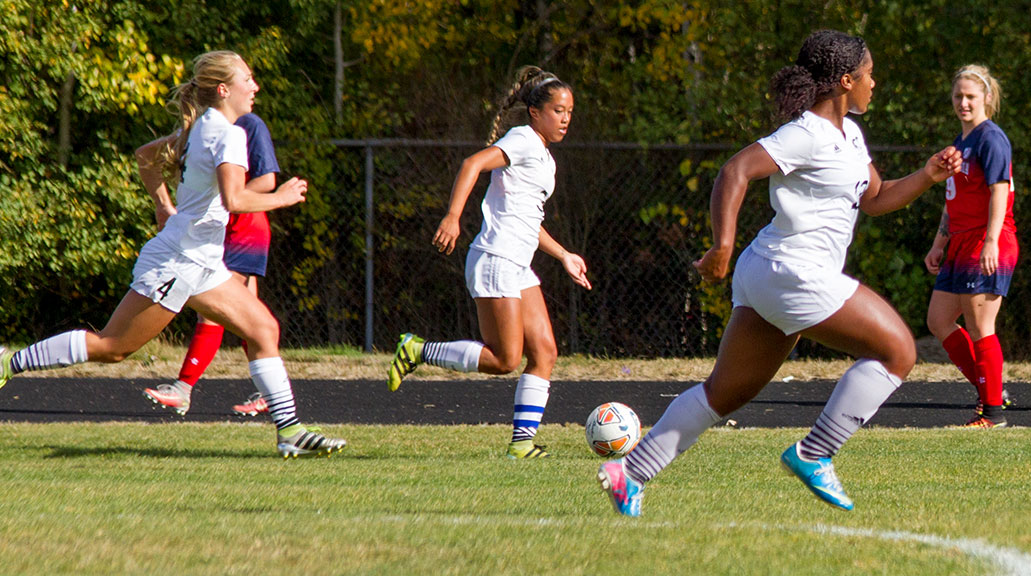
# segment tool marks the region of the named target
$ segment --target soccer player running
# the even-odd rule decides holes
[[[402,334],[388,373],[388,388],[396,391],[404,378],[422,362],[464,372],[507,374],[518,367],[525,352],[527,364],[517,383],[514,402],[513,431],[506,456],[516,459],[548,457],[548,451],[533,442],[549,397],[550,377],[557,358],[557,346],[538,278],[529,265],[537,248],[559,260],[575,283],[590,290],[584,259],[566,250],[542,226],[545,202],[553,193],[555,182],[555,163],[548,146],[565,138],[575,104],[570,86],[552,74],[530,65],[517,71],[516,79],[495,118],[487,147],[464,160],[452,188],[447,215],[442,219],[431,242],[440,251],[449,254],[454,250],[460,231],[460,217],[480,172],[491,171],[491,181],[482,204],[483,224],[470,246],[465,266],[466,286],[475,301],[482,341],[427,342],[411,333]],[[528,114],[528,123],[513,127],[499,139],[507,116],[523,110]]]
[[[267,401],[277,432],[277,451],[284,457],[328,456],[346,446],[345,440],[329,438],[307,429],[298,421],[291,385],[278,349],[279,328],[276,320],[262,302],[240,282],[235,281],[223,261],[223,241],[229,212],[263,212],[304,202],[308,183],[293,177],[270,194],[253,192],[244,186],[248,163],[245,131],[232,123],[251,111],[255,93],[260,90],[243,58],[230,51],[216,51],[203,54],[195,60],[192,80],[177,87],[173,102],[178,108],[181,129],[164,147],[152,143],[137,151],[142,181],[154,202],[160,232],[143,247],[134,267],[132,285],[100,333],[87,330],[69,331],[35,343],[17,352],[0,348],[0,386],[22,371],[47,369],[88,362],[112,363],[121,361],[158,335],[186,305],[246,340],[251,379]],[[163,178],[163,167],[178,167],[177,205],[173,204]]]
[[[265,212],[230,214],[225,235],[223,260],[235,279],[243,283],[254,295],[258,296],[258,277],[265,277],[271,236],[270,222]],[[211,363],[220,347],[225,328],[199,315],[198,320],[176,382],[144,389],[144,395],[158,405],[184,415],[190,410],[192,389]],[[248,166],[245,185],[249,190],[259,193],[269,193],[276,189],[276,177],[280,170],[271,136],[265,122],[253,112],[240,117],[235,123],[246,132]],[[242,403],[234,406],[234,412],[243,415],[254,415],[268,411],[267,403],[258,392]],[[150,157],[149,150],[144,146],[144,156]]]
[[[995,322],[1011,282],[1019,251],[1012,208],[1014,200],[1011,144],[1002,129],[991,120],[1001,103],[1001,91],[998,83],[984,66],[970,65],[960,68],[952,77],[952,106],[961,123],[961,133],[954,139],[954,145],[963,155],[962,171],[946,180],[946,201],[939,228],[924,262],[928,271],[937,275],[927,314],[927,326],[943,345],[950,359],[977,390],[978,401],[973,418],[963,426],[983,429],[1007,426],[1003,410],[1008,401],[1003,385],[1003,352],[995,331]],[[962,314],[965,328],[956,324]]]
[[[694,265],[705,281],[714,282],[726,277],[734,247],[737,216],[750,181],[767,178],[775,217],[739,256],[733,276],[733,312],[724,332],[712,374],[703,382],[679,395],[636,448],[623,458],[603,463],[596,476],[619,514],[639,516],[645,484],[698,440],[704,431],[754,398],[768,383],[802,336],[859,359],[840,379],[810,434],[783,452],[780,462],[816,495],[831,505],[850,511],[854,506],[835,474],[831,458],[897,388],[916,362],[915,342],[905,322],[886,300],[842,272],[859,210],[874,216],[899,209],[959,169],[960,156],[951,146],[932,156],[921,169],[899,180],[882,180],[870,160],[862,131],[846,114],[861,114],[867,111],[874,86],[872,57],[863,39],[824,29],[811,34],[803,44],[794,65],[781,69],[770,82],[781,117],[791,119],[776,131],[741,150],[720,169],[710,199],[714,244]]]

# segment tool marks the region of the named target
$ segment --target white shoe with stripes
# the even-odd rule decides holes
[[[315,428],[304,429],[289,437],[278,436],[277,450],[284,459],[295,458],[314,458],[324,456],[329,457],[335,452],[341,451],[347,444],[346,440],[329,438],[317,432]]]

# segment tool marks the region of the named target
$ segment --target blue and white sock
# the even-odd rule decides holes
[[[833,457],[853,434],[874,416],[879,408],[901,384],[901,379],[891,373],[878,361],[871,359],[859,359],[840,379],[811,431],[799,444],[799,455],[808,460]]]
[[[423,361],[428,364],[463,372],[476,372],[478,368],[479,358],[484,345],[480,342],[463,340],[450,342],[425,342],[422,351]]]
[[[15,353],[11,360],[12,373],[16,374],[27,371],[43,370],[58,367],[64,367],[87,362],[88,358],[85,329],[62,333],[35,343]]]
[[[706,430],[722,419],[710,406],[702,384],[698,384],[682,393],[670,403],[663,415],[634,449],[624,458],[625,470],[633,479],[643,483],[650,480],[673,461],[676,456],[690,448]]]
[[[520,376],[515,392],[512,442],[532,440],[536,434],[547,404],[549,396],[550,382],[535,375],[525,373]]]
[[[281,357],[272,357],[253,360],[249,364],[250,375],[254,384],[268,404],[270,416],[279,431],[290,426],[299,424],[296,414],[296,406],[290,382]]]

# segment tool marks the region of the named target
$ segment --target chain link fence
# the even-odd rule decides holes
[[[344,345],[369,350],[392,351],[399,333],[411,331],[432,339],[479,339],[475,305],[463,286],[466,249],[481,225],[480,205],[489,177],[482,175],[464,210],[459,246],[452,255],[439,254],[430,242],[448,203],[451,186],[463,159],[483,147],[481,142],[394,140],[339,140],[302,152],[332,159],[332,172],[309,180],[336,183],[335,189],[319,189],[301,208],[272,212],[274,236],[268,276],[261,293],[282,324],[282,344],[294,347]],[[574,285],[556,260],[538,252],[532,266],[539,276],[561,353],[616,357],[685,357],[714,355],[731,306],[729,281],[714,285],[701,282],[691,264],[710,246],[709,197],[718,170],[737,147],[729,145],[681,145],[641,146],[632,144],[564,142],[551,148],[558,167],[555,193],[546,205],[545,228],[566,248],[582,255],[588,263],[591,292]],[[846,270],[890,299],[918,336],[927,334],[923,321],[934,278],[922,266],[941,213],[942,190],[932,190],[904,210],[876,218],[861,217]],[[1022,318],[1031,313],[1031,300],[1021,297],[1031,290],[1031,280],[1017,273],[998,328],[1013,357],[1031,354],[1031,341]],[[738,252],[772,216],[765,180],[752,184],[737,222]],[[906,146],[871,146],[875,161],[884,178],[899,177],[923,165],[929,151]],[[1023,245],[1021,219],[1022,195],[1018,194],[1015,209]],[[803,344],[798,352],[824,354],[815,345]],[[298,151],[281,145],[285,157]],[[1015,161],[1014,171],[1028,168]]]
[[[280,320],[285,346],[340,344],[390,351],[399,333],[412,331],[433,339],[479,338],[475,307],[463,284],[466,248],[481,224],[480,205],[489,175],[482,175],[464,211],[459,249],[449,256],[441,254],[429,243],[447,205],[452,184],[463,159],[482,147],[482,143],[399,140],[334,141],[334,176],[340,188],[321,194],[327,230],[320,231],[314,215],[310,224],[287,211],[272,216],[275,228],[270,267],[262,295]],[[711,236],[707,219],[709,191],[718,169],[731,151],[729,146],[640,146],[631,144],[565,143],[552,148],[558,166],[556,192],[546,206],[545,228],[565,247],[584,256],[594,288],[589,292],[573,284],[557,261],[539,252],[532,265],[540,278],[561,353],[618,356],[689,356],[713,353],[729,304],[729,285],[702,286],[690,263],[704,252]],[[739,235],[748,238],[771,217],[765,194],[750,194],[740,218]]]

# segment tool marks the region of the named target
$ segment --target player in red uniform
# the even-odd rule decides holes
[[[951,360],[977,389],[979,400],[974,417],[964,426],[974,428],[993,428],[1007,425],[1002,410],[1008,402],[1002,383],[1003,353],[995,331],[995,321],[1011,282],[1019,251],[1012,208],[1014,199],[1011,145],[1005,133],[990,119],[998,110],[1002,99],[999,84],[984,66],[968,65],[957,70],[952,83],[952,104],[962,128],[953,145],[962,153],[963,161],[961,172],[947,180],[946,201],[939,228],[925,262],[926,268],[937,276],[927,315],[927,324],[932,333],[941,341]],[[965,326],[956,324],[961,315]]]

